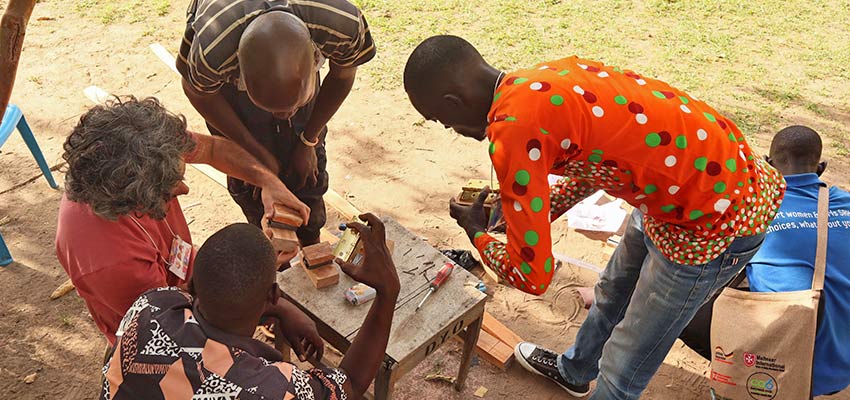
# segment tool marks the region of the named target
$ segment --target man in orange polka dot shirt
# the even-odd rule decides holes
[[[409,59],[404,73],[405,89],[413,105],[427,119],[437,121],[467,137],[490,141],[489,153],[500,184],[508,238],[504,244],[487,234],[481,200],[470,208],[452,204],[452,213],[481,253],[483,261],[511,285],[534,295],[545,292],[554,272],[551,245],[550,222],[599,189],[618,197],[635,207],[624,236],[595,289],[596,299],[574,345],[561,355],[530,343],[522,343],[514,350],[521,364],[531,371],[548,377],[576,397],[589,393],[589,381],[598,379],[594,399],[638,398],[683,328],[702,304],[737,274],[757,250],[784,194],[784,179],[749,147],[737,126],[705,103],[665,83],[626,70],[575,57],[542,63],[529,69],[506,73],[491,67],[467,41],[453,36],[434,36],[418,46]],[[548,174],[565,176],[555,185],[549,186]]]

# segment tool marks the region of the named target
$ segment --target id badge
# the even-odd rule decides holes
[[[174,273],[179,279],[186,281],[192,250],[192,245],[184,241],[176,235],[173,240],[168,262],[170,272]]]

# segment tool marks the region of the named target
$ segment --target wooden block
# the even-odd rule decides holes
[[[274,204],[274,211],[272,215],[271,219],[276,222],[297,228],[303,224],[303,220],[298,213],[291,209],[283,205],[279,204]]]
[[[514,359],[514,348],[503,342],[485,330],[482,323],[482,328],[480,331],[478,340],[476,344],[476,353],[483,359],[502,370],[506,370]],[[467,333],[462,331],[460,335],[453,337],[457,340],[462,341]]]
[[[476,350],[480,357],[502,370],[506,370],[514,358],[514,349],[501,341],[486,331],[482,329],[479,335],[478,341],[476,345]]]
[[[299,243],[295,231],[284,229],[269,227],[268,228],[272,233],[271,242],[276,251],[287,253],[297,250]]]
[[[319,289],[335,285],[339,282],[339,269],[335,263],[328,264],[314,269],[308,269],[302,261],[302,268],[305,272],[315,288]]]
[[[483,330],[495,337],[513,349],[518,344],[524,341],[522,338],[508,328],[486,311],[485,310],[483,317],[482,330]]]
[[[311,268],[322,266],[331,262],[334,258],[331,245],[327,242],[322,242],[302,248],[302,253],[305,264]]]
[[[70,279],[67,279],[63,284],[56,288],[52,294],[50,295],[50,299],[53,300],[57,299],[63,296],[76,288]]]

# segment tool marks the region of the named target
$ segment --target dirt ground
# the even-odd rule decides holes
[[[16,261],[0,271],[0,392],[12,399],[89,399],[97,396],[104,340],[92,322],[83,302],[74,292],[53,302],[47,296],[67,278],[53,253],[57,206],[62,192],[48,188],[20,137],[13,135],[0,154],[0,229]],[[360,209],[391,216],[439,248],[472,248],[447,213],[447,201],[467,179],[490,176],[485,144],[472,142],[423,122],[406,101],[402,90],[371,90],[367,75],[362,75],[350,97],[331,124],[328,147],[331,187]],[[104,26],[79,17],[63,8],[63,2],[42,2],[36,8],[27,35],[12,102],[22,107],[57,180],[62,184],[61,144],[81,113],[92,104],[81,93],[86,86],[96,85],[111,93],[158,97],[172,110],[186,115],[191,128],[204,132],[202,122],[183,95],[175,74],[156,58],[147,46],[165,37],[164,47],[174,51],[183,21],[177,6],[163,18],[174,30],[165,34],[146,31],[141,25],[121,23]],[[538,298],[503,287],[496,287],[486,309],[523,338],[563,351],[571,344],[586,314],[573,287],[592,285],[597,280],[594,272],[567,266],[557,272],[555,282],[545,296]],[[562,391],[541,378],[526,373],[515,363],[505,373],[482,361],[475,361],[465,391],[456,394],[447,384],[424,381],[426,374],[455,374],[460,355],[460,345],[450,341],[396,384],[398,399],[468,399],[481,385],[489,390],[484,398],[570,398]],[[186,174],[192,192],[180,199],[197,246],[220,227],[244,219],[223,188],[191,167]],[[677,342],[642,398],[649,399],[695,399],[708,397],[708,363]],[[600,245],[560,226],[564,254],[604,266]],[[846,159],[832,160],[826,179],[845,185],[850,169]],[[847,112],[832,116],[843,123],[850,122]],[[25,384],[25,378],[35,373],[35,382]],[[846,391],[834,399],[850,399]]]

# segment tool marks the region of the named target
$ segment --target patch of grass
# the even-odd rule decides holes
[[[634,70],[641,74],[661,79],[707,102],[724,114],[730,116],[748,137],[773,133],[785,124],[805,123],[817,128],[837,126],[837,137],[850,137],[850,62],[850,43],[846,24],[850,19],[850,9],[846,0],[766,0],[745,2],[738,0],[524,0],[352,0],[366,14],[378,51],[377,57],[361,68],[360,78],[375,90],[400,90],[404,63],[415,46],[427,37],[437,34],[452,34],[464,37],[475,45],[488,61],[499,68],[508,71],[531,66],[542,61],[577,55]],[[179,35],[183,27],[165,18],[172,10],[171,0],[74,0],[74,8],[78,13],[107,24],[125,22],[146,24],[143,38],[169,32]],[[800,108],[802,119],[788,118],[786,110]]]
[[[142,0],[138,1],[116,0],[78,0],[75,5],[75,10],[81,15],[99,20],[102,24],[107,25],[120,21],[125,21],[131,23],[137,23],[150,21],[155,17],[161,17],[167,15],[171,10],[171,5],[170,0]]]
[[[60,318],[62,326],[66,328],[70,328],[74,327],[74,323],[72,317],[68,315],[62,315]]]
[[[170,10],[170,0],[154,0],[153,6],[154,10],[158,16],[165,16]]]
[[[119,14],[118,15],[119,10],[112,4],[105,4],[100,6],[97,15],[101,22],[105,25],[111,24],[113,22],[118,18]]]

